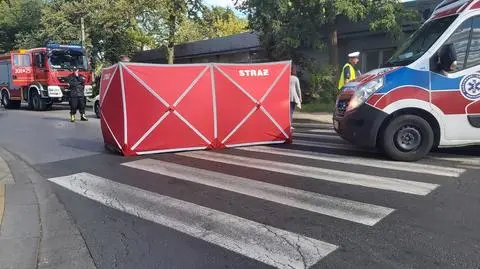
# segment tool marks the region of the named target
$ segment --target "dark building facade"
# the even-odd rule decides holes
[[[259,42],[258,35],[254,32],[248,32],[231,36],[193,42],[177,45],[175,48],[175,63],[195,63],[218,62],[243,63],[258,62],[268,61],[264,51]],[[354,51],[361,51],[361,59],[360,68],[362,72],[377,68],[380,65],[392,55],[398,45],[387,33],[377,32],[370,31],[368,23],[353,23],[345,19],[340,19],[338,26],[339,61],[342,63],[346,61],[348,53]],[[132,60],[138,62],[161,63],[166,63],[165,53],[163,49],[155,49],[136,53]],[[423,20],[427,19],[439,1],[435,0],[419,0],[404,3],[406,6],[416,8],[422,16]],[[317,59],[318,61],[328,63],[328,54],[324,52],[303,50],[302,53],[307,56]],[[404,33],[408,35],[415,30],[414,26],[406,24],[403,28]]]

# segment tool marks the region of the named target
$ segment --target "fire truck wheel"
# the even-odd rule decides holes
[[[32,97],[32,99],[33,109],[37,111],[42,111],[46,109],[46,105],[45,103],[37,92],[34,91]]]
[[[7,109],[16,109],[20,108],[21,102],[22,101],[14,100],[10,100],[7,92],[3,91],[1,95],[1,102],[3,106]]]
[[[4,90],[1,95],[2,99],[1,100],[2,105],[6,108],[10,108],[10,98],[9,100],[8,95]]]
[[[429,123],[424,119],[418,116],[412,115],[401,115],[390,121],[384,130],[380,137],[379,145],[389,158],[399,161],[416,161],[421,159],[427,155],[433,147],[434,141],[434,133]]]

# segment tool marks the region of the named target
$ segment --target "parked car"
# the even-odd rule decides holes
[[[93,108],[96,115],[98,119],[99,117],[100,119],[100,104],[99,95],[97,95],[93,100]]]

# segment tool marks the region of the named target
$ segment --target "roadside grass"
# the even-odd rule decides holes
[[[326,112],[330,113],[332,112],[334,107],[334,103],[333,102],[317,101],[313,101],[313,102],[305,104],[302,104],[302,108],[297,111],[302,112],[311,113],[316,112]]]

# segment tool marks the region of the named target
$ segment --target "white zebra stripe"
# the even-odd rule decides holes
[[[440,185],[435,184],[384,177],[347,172],[307,166],[265,160],[210,152],[203,151],[201,152],[192,152],[178,153],[176,155],[228,164],[264,170],[303,177],[359,186],[412,194],[419,195],[427,195]]]
[[[267,153],[270,154],[287,156],[304,158],[325,161],[373,167],[401,171],[435,175],[449,177],[459,177],[466,169],[454,168],[432,165],[416,163],[391,161],[371,159],[356,157],[343,156],[339,155],[315,152],[307,151],[293,150],[258,146],[260,147],[241,148],[241,150],[253,152]]]
[[[149,172],[192,182],[226,190],[261,199],[305,210],[330,216],[350,221],[372,226],[394,211],[394,209],[329,196],[268,183],[206,170],[152,159],[145,159],[121,164],[125,166]]]
[[[119,183],[87,173],[81,173],[62,177],[48,179],[52,182],[80,195],[112,208],[167,227],[219,246],[274,267],[283,269],[300,268],[308,268],[315,264],[327,255],[335,250],[337,246],[311,238],[225,213],[212,209]]]
[[[311,129],[307,131],[310,133],[327,134],[333,135],[337,136],[336,132],[332,129]]]
[[[301,140],[294,140],[293,145],[305,146],[317,148],[332,149],[336,149],[350,151],[354,152],[371,153],[376,152],[376,149],[360,148],[355,146],[351,144],[343,143],[313,142],[315,141]],[[447,154],[434,152],[432,152],[424,158],[426,159],[445,161],[458,163],[464,165],[480,166],[480,158],[466,155]]]
[[[345,141],[340,136],[336,135],[315,134],[308,133],[294,133],[293,135],[294,139],[295,137],[306,138],[313,138],[329,140],[338,141]]]

